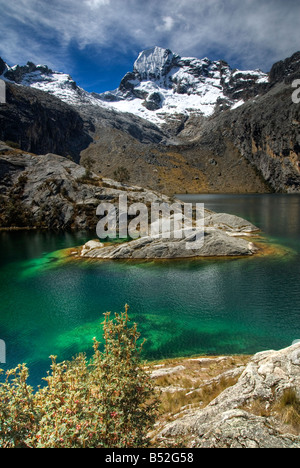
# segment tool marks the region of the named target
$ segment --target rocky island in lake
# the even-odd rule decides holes
[[[256,234],[259,229],[247,221],[239,217],[227,214],[218,214],[205,210],[204,225],[204,231],[199,231],[195,230],[186,237],[182,238],[176,238],[176,231],[171,233],[169,240],[158,236],[145,236],[138,239],[120,244],[104,244],[99,241],[92,241],[85,244],[81,251],[81,257],[89,258],[108,259],[172,259],[181,258],[243,256],[252,255],[259,249],[245,236]],[[200,247],[193,248],[193,243],[197,243],[197,236],[203,236],[203,241]],[[190,242],[192,248],[186,248]]]
[[[129,204],[141,203],[150,208],[153,203],[158,204],[164,203],[172,206],[174,200],[157,192],[140,187],[119,183],[111,179],[103,178],[70,160],[54,154],[36,155],[12,148],[0,141],[0,169],[2,176],[0,183],[2,197],[4,201],[0,210],[0,227],[27,227],[41,229],[69,230],[88,229],[95,232],[99,218],[96,214],[97,208],[101,203],[109,203],[117,206],[120,195],[126,195]],[[81,251],[81,257],[105,259],[168,259],[177,258],[243,256],[252,255],[258,250],[249,238],[260,230],[248,221],[233,215],[214,212],[204,209],[204,232],[195,230],[183,238],[177,238],[175,229],[169,238],[143,236],[138,239],[118,244],[104,244],[99,241],[87,242]],[[196,237],[204,234],[204,241],[201,248],[187,248],[187,244],[194,242]],[[183,206],[182,202],[177,202]]]

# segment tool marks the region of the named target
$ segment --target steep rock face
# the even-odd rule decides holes
[[[48,152],[57,153],[66,156],[70,156],[78,161],[82,150],[87,147],[92,140],[88,132],[88,126],[74,109],[60,100],[44,92],[35,89],[31,89],[6,83],[6,91],[7,103],[0,106],[0,139],[6,141],[8,140],[17,143],[23,150],[42,154]]]
[[[0,56],[0,76],[3,75],[4,71],[5,73],[6,68],[6,64]]]
[[[183,139],[187,131],[188,140],[192,136],[200,154],[209,150],[218,162],[222,159],[226,146],[230,142],[240,155],[248,161],[274,191],[281,192],[296,193],[300,191],[300,106],[292,101],[293,87],[280,83],[271,88],[268,93],[249,101],[239,108],[219,115],[213,121],[187,124],[181,134]]]
[[[245,106],[244,110],[236,113],[237,120],[232,127],[232,134],[236,145],[244,157],[259,170],[263,177],[276,192],[298,193],[300,189],[300,107],[291,101],[291,88],[279,84],[266,95],[262,97],[253,105]]]
[[[176,55],[170,50],[157,47],[155,47],[141,52],[138,57],[134,65],[134,73],[138,75],[138,76],[141,81],[145,81],[158,80],[166,78],[171,69],[176,65],[177,61],[180,57]],[[170,84],[165,81],[164,85],[166,86]]]
[[[271,84],[274,84],[285,81],[286,84],[290,84],[294,80],[300,78],[300,52],[297,52],[290,57],[282,61],[280,61],[274,64],[269,74]]]

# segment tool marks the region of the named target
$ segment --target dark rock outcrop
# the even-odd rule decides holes
[[[272,85],[281,82],[285,82],[286,84],[290,84],[296,79],[300,79],[300,52],[297,52],[290,57],[282,61],[275,63],[271,69],[269,76],[270,84]]]
[[[0,76],[3,75],[3,74],[6,69],[6,64],[0,56]]]
[[[46,93],[35,89],[6,83],[6,91],[7,103],[0,106],[0,139],[3,141],[9,141],[17,143],[22,150],[38,154],[43,154],[51,152],[65,156],[71,156],[74,160],[79,161],[81,151],[89,145],[92,139],[89,133],[89,124],[83,120],[77,111],[57,98]]]
[[[290,193],[296,193],[300,191],[300,106],[292,101],[293,88],[283,83],[279,83],[271,88],[268,93],[247,102],[237,109],[220,114],[215,119],[200,123],[199,128],[194,122],[192,127],[187,123],[181,134],[184,139],[185,131],[189,130],[189,139],[193,131],[199,154],[209,150],[216,160],[224,158],[224,150],[228,144],[232,144],[238,154],[248,161],[250,165],[275,192]]]
[[[37,66],[33,63],[32,62],[28,62],[25,66],[19,66],[19,65],[12,69],[10,69],[5,73],[5,77],[9,80],[18,84],[20,84],[25,76],[29,73],[34,73],[32,72],[40,71],[44,73],[45,74],[51,74],[54,72],[46,66],[40,66],[42,65]]]

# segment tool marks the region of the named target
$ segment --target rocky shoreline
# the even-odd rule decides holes
[[[176,202],[177,206],[184,207],[183,203],[157,192],[107,179],[100,176],[66,158],[54,154],[36,155],[13,148],[0,141],[0,193],[2,202],[0,210],[0,229],[16,229],[23,228],[59,230],[86,230],[95,232],[99,217],[96,213],[99,205],[103,203],[118,207],[120,197],[125,196],[129,206],[133,204],[142,204],[147,211],[154,204],[159,205],[163,203],[170,207]],[[251,256],[258,251],[249,236],[255,235],[260,229],[242,218],[222,213],[218,214],[204,209],[204,228],[193,230],[180,236],[173,217],[171,221],[173,228],[171,232],[163,236],[152,236],[152,224],[146,219],[150,226],[149,235],[142,235],[138,239],[120,244],[103,244],[99,242],[89,242],[81,249],[81,257],[86,258],[111,259],[167,259],[205,257]],[[202,239],[201,246],[194,239]]]
[[[115,203],[120,195],[126,194],[129,203],[143,203],[147,205],[157,201],[162,202],[169,202],[169,198],[159,193],[139,187],[122,184],[114,180],[101,177],[88,169],[64,157],[55,154],[37,155],[13,148],[0,140],[0,198],[1,202],[0,211],[0,228],[46,229],[56,231],[78,230],[95,231],[98,220],[96,210],[101,202]]]
[[[148,370],[161,394],[162,408],[160,419],[151,437],[154,445],[176,446],[180,441],[185,448],[300,448],[300,342],[285,349],[261,352],[253,356],[228,356],[189,358],[151,365]]]

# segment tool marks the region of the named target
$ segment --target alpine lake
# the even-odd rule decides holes
[[[222,258],[136,262],[125,261],[65,260],[63,251],[83,244],[96,237],[95,232],[59,233],[32,231],[0,231],[0,338],[6,344],[6,363],[0,365],[4,371],[26,362],[30,371],[29,382],[35,386],[41,384],[50,366],[49,355],[56,355],[59,362],[70,359],[80,352],[92,353],[93,337],[101,341],[103,316],[106,311],[121,312],[128,303],[131,322],[137,322],[139,333],[147,340],[143,351],[145,359],[150,360],[203,355],[251,354],[270,349],[278,350],[290,346],[294,340],[300,339],[300,195],[186,195],[180,197],[184,202],[204,203],[206,208],[217,212],[233,214],[247,219],[260,228],[263,242],[280,248],[271,255],[242,258]]]

